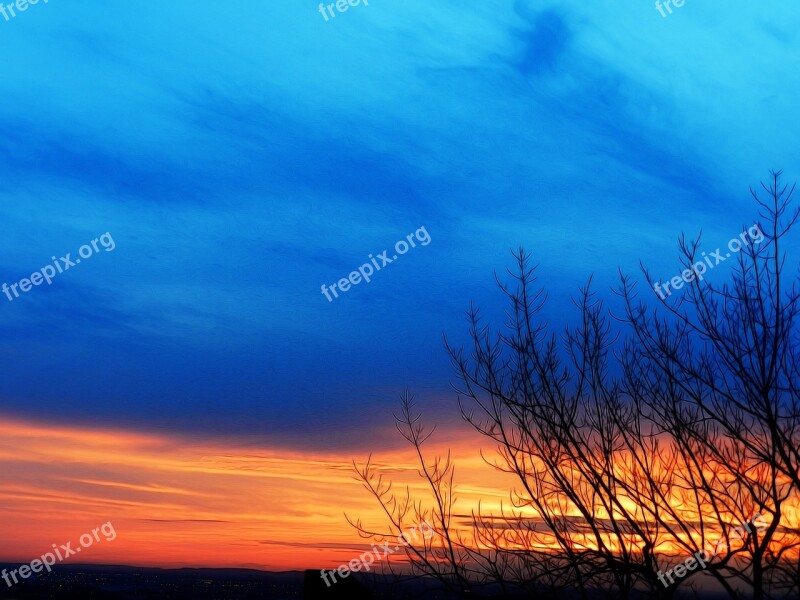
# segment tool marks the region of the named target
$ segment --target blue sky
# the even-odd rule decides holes
[[[618,267],[633,273],[641,259],[663,278],[677,274],[677,235],[701,231],[712,249],[728,241],[756,216],[747,191],[775,167],[797,180],[800,8],[780,2],[714,4],[691,0],[664,19],[649,0],[611,7],[585,2],[437,2],[373,0],[325,22],[315,2],[193,2],[137,3],[49,0],[0,25],[4,63],[0,86],[0,217],[4,223],[0,280],[12,283],[108,231],[117,244],[11,303],[0,295],[0,318],[6,355],[0,366],[0,411],[44,420],[109,423],[206,435],[250,436],[324,448],[374,443],[390,420],[398,393],[407,385],[437,419],[457,421],[442,333],[463,340],[463,314],[471,299],[496,311],[492,272],[510,265],[509,250],[523,244],[534,256],[551,299],[548,316],[558,325],[570,318],[569,298],[593,273],[600,291],[613,285]],[[319,291],[423,225],[432,239],[330,304]]]

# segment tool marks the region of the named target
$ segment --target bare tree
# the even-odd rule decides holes
[[[679,298],[665,297],[659,301],[667,316],[659,316],[636,298],[634,282],[623,276],[621,290],[626,305],[626,319],[635,334],[628,348],[627,374],[635,387],[649,390],[641,395],[661,426],[703,460],[698,466],[711,467],[725,473],[730,491],[728,516],[742,519],[754,508],[771,517],[766,532],[749,535],[740,553],[750,560],[744,569],[726,556],[710,568],[715,571],[727,570],[750,585],[755,598],[769,597],[773,590],[781,594],[798,593],[797,529],[782,522],[787,501],[796,502],[800,484],[800,356],[797,322],[800,300],[795,279],[786,276],[784,244],[800,215],[791,205],[794,188],[781,184],[779,172],[772,172],[770,182],[761,186],[767,200],[751,189],[751,194],[760,207],[759,244],[742,238],[731,283],[717,286],[695,276]],[[699,253],[700,239],[689,241],[681,237],[682,266],[691,271],[701,259]],[[715,500],[723,497],[718,485],[713,487]],[[648,284],[654,284],[650,274],[644,270]]]
[[[491,514],[478,508],[465,523],[454,515],[454,467],[449,457],[427,460],[422,447],[434,431],[425,429],[406,394],[397,423],[399,431],[414,448],[431,497],[412,499],[408,487],[400,497],[370,462],[356,472],[383,507],[395,533],[409,518],[430,520],[439,535],[432,541],[406,550],[413,573],[434,576],[455,592],[471,596],[482,589],[570,596],[628,598],[640,591],[656,598],[671,598],[680,587],[693,587],[697,570],[684,578],[667,575],[672,567],[716,542],[703,571],[715,578],[731,598],[739,598],[743,584],[759,599],[798,592],[798,531],[785,521],[787,506],[797,507],[800,473],[800,414],[796,317],[798,292],[783,281],[784,260],[779,246],[797,220],[798,212],[788,213],[792,193],[774,173],[772,183],[763,187],[772,200],[764,202],[754,193],[766,223],[763,243],[742,247],[732,283],[718,288],[697,277],[679,300],[663,300],[654,308],[637,297],[633,279],[623,275],[620,288],[628,337],[622,338],[605,306],[586,285],[576,302],[578,322],[557,337],[540,317],[546,300],[528,255],[520,248],[508,284],[495,277],[508,305],[506,321],[496,331],[484,323],[476,306],[467,311],[471,344],[467,350],[444,341],[456,373],[461,416],[498,451],[486,463],[515,477],[518,485],[509,492],[509,504]],[[700,242],[681,240],[685,268],[695,265]],[[766,527],[747,527],[740,539],[732,539],[738,525],[750,523],[757,511],[766,518]],[[366,536],[374,534],[355,523]]]

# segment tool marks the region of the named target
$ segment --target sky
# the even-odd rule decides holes
[[[96,554],[97,561],[297,568],[331,548],[353,543],[343,511],[375,515],[346,468],[373,453],[403,474],[414,470],[391,425],[399,394],[407,387],[479,481],[475,440],[461,429],[443,335],[458,344],[467,340],[464,312],[472,301],[503,318],[493,274],[511,266],[511,250],[523,246],[533,256],[550,300],[545,315],[558,327],[576,314],[569,301],[590,276],[603,293],[615,285],[618,269],[637,275],[640,260],[660,279],[679,274],[677,237],[699,233],[712,250],[754,223],[757,211],[748,191],[774,168],[797,180],[800,8],[786,3],[687,3],[663,17],[650,1],[605,6],[584,2],[370,0],[326,19],[315,2],[217,2],[178,0],[162,3],[43,0],[0,24],[4,60],[0,85],[0,218],[4,224],[0,281],[10,286],[49,266],[74,265],[18,296],[0,294],[0,318],[6,358],[0,362],[0,470],[0,524],[11,532],[0,545],[0,559],[21,558],[115,516],[127,532]],[[410,235],[417,245],[329,302],[322,289],[340,280]],[[309,514],[325,524],[312,530]]]

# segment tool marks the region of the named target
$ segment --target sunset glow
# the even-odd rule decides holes
[[[380,529],[383,525],[377,504],[354,478],[352,459],[366,460],[366,456],[304,454],[279,448],[239,448],[190,440],[134,433],[121,430],[55,427],[6,419],[0,422],[0,466],[5,477],[0,485],[0,510],[5,541],[0,561],[22,561],[42,554],[54,543],[64,543],[109,520],[115,525],[117,540],[96,544],[76,561],[170,567],[187,566],[257,567],[278,570],[345,563],[366,546],[342,515],[345,511]],[[462,458],[459,471],[464,480],[459,507],[468,511],[481,498],[487,508],[497,507],[504,493],[491,487],[492,471],[480,462],[474,444],[464,441],[454,449]],[[407,481],[418,493],[421,489],[410,452],[393,452],[372,457],[399,481]]]
[[[0,561],[18,561],[41,555],[54,543],[64,543],[109,520],[114,524],[118,537],[112,542],[97,543],[76,562],[123,564],[170,567],[193,566],[218,566],[264,568],[274,570],[301,569],[311,565],[333,565],[346,562],[368,547],[343,517],[345,511],[382,530],[383,522],[378,506],[354,477],[351,457],[304,454],[279,448],[240,448],[237,452],[214,444],[121,431],[55,427],[6,419],[0,426],[0,462],[5,476],[0,488],[0,508],[6,544]],[[515,482],[508,476],[500,474],[481,462],[473,439],[462,438],[452,449],[458,465],[458,513],[466,515],[480,504],[485,515],[499,515],[501,503],[508,507],[507,489]],[[397,484],[409,484],[417,497],[427,497],[410,452],[397,451],[372,457]],[[584,539],[587,547],[595,545],[591,538]],[[609,537],[605,542],[614,546],[617,542]],[[564,512],[577,518],[573,508]],[[676,552],[669,544],[662,551]],[[721,533],[711,531],[709,540]],[[788,514],[797,514],[793,504]]]
[[[0,0],[0,46],[6,50],[0,83],[0,324],[0,600],[345,600],[696,599],[760,600],[796,597],[800,588],[800,138],[795,130],[800,94],[797,58],[800,5],[792,3],[708,3],[686,0],[601,5],[573,0],[255,2],[221,3],[190,0],[150,3]]]

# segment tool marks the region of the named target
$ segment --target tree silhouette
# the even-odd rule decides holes
[[[761,186],[768,199],[750,190],[760,208],[762,243],[745,244],[737,254],[732,282],[719,286],[695,278],[677,300],[659,299],[666,316],[661,318],[637,299],[631,278],[623,278],[622,289],[627,321],[635,334],[627,349],[626,371],[632,386],[641,391],[642,400],[663,430],[669,431],[694,454],[704,457],[701,465],[715,470],[723,480],[710,488],[712,500],[725,499],[731,515],[740,519],[754,508],[771,517],[767,530],[746,539],[742,553],[749,560],[745,569],[727,556],[710,567],[712,571],[725,570],[750,585],[754,598],[769,597],[770,593],[798,594],[797,527],[783,519],[786,504],[796,502],[800,488],[800,383],[797,317],[800,300],[795,280],[787,281],[783,246],[800,215],[791,205],[794,189],[780,183],[780,172],[772,172],[770,182]],[[687,270],[698,261],[699,240],[680,239],[681,262]],[[652,285],[650,274],[645,270],[646,281]]]
[[[562,596],[628,598],[639,595],[670,599],[679,589],[693,587],[700,570],[715,579],[731,598],[741,598],[743,585],[754,598],[786,597],[799,592],[798,525],[790,522],[800,498],[800,391],[796,284],[786,282],[783,245],[799,216],[790,209],[793,189],[780,184],[780,173],[772,173],[770,183],[762,186],[768,201],[752,193],[760,208],[760,243],[740,244],[732,282],[718,287],[696,276],[681,295],[639,298],[633,278],[622,274],[619,290],[624,314],[615,320],[587,283],[576,301],[578,319],[559,336],[540,317],[547,295],[537,284],[536,269],[523,249],[517,250],[509,283],[495,277],[507,304],[507,320],[496,330],[484,323],[478,307],[467,311],[471,344],[466,350],[444,341],[455,371],[461,416],[499,451],[486,461],[498,470],[513,474],[518,485],[509,492],[509,504],[490,514],[477,507],[465,528],[454,513],[454,466],[449,456],[427,459],[422,448],[436,428],[425,428],[407,392],[396,420],[399,431],[415,449],[430,498],[412,498],[408,488],[400,495],[371,462],[355,471],[384,509],[393,535],[424,519],[436,528],[437,537],[406,549],[411,575],[430,575],[466,598],[484,591]],[[680,239],[683,265],[689,271],[698,261],[699,240]],[[708,551],[706,566],[675,577],[668,575],[671,568]],[[353,523],[364,536],[377,535],[357,521]],[[643,266],[644,278],[651,288],[654,280]]]

